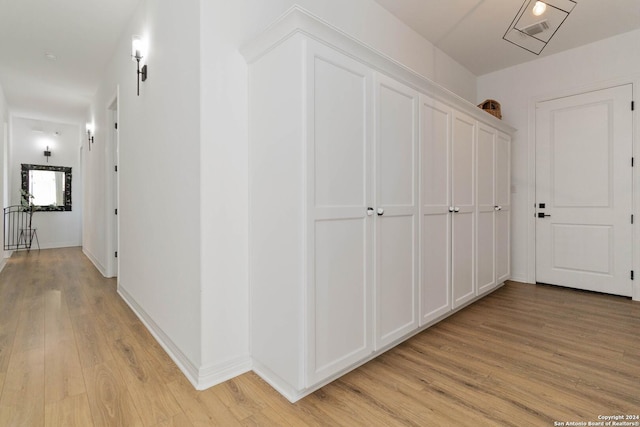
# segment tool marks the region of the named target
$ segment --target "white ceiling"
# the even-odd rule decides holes
[[[0,82],[12,111],[29,115],[74,122],[83,121],[90,102],[99,84],[106,66],[114,54],[115,45],[140,0],[0,0]],[[52,61],[45,58],[47,52],[54,54],[57,60]]]
[[[113,54],[119,37],[140,0],[0,0],[0,84],[13,111],[34,117],[55,118],[61,121],[82,122],[90,102],[101,80],[103,71]],[[522,0],[375,0],[380,4],[475,74],[481,75],[538,57],[503,40],[502,36],[522,5]],[[640,27],[640,0],[578,0],[577,6],[541,55],[547,55],[635,29]],[[47,51],[57,56],[55,62],[44,58]]]
[[[523,0],[374,0],[477,76],[538,58],[535,54],[526,51],[502,39],[507,29],[523,4]],[[576,0],[577,4],[567,19],[539,56],[546,56],[640,28],[640,0]]]

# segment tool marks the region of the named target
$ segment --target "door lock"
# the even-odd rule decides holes
[[[542,212],[541,212],[537,214],[538,218],[541,218],[550,217],[551,215],[546,214]]]

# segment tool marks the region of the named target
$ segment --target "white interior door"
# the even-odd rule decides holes
[[[308,127],[309,137],[308,155],[310,176],[308,214],[310,218],[308,238],[311,249],[308,325],[308,384],[314,384],[346,368],[372,352],[372,253],[373,217],[367,216],[367,209],[371,204],[371,113],[372,74],[367,67],[322,45],[310,42],[307,66],[309,83]]]
[[[418,113],[419,97],[417,92],[379,73],[376,77],[376,171],[375,175],[376,201],[375,253],[376,265],[375,287],[376,291],[376,350],[392,342],[418,327],[417,286],[418,275],[417,266],[418,245],[417,160]]]
[[[630,274],[632,269],[632,145],[631,84],[538,103],[536,111],[536,281],[599,292],[630,296],[632,291]]]

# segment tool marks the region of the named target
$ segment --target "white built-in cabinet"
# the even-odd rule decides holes
[[[375,250],[375,349],[380,349],[418,328],[419,315],[418,293],[419,213],[418,194],[419,148],[418,144],[419,126],[419,103],[420,97],[418,92],[377,72],[375,80],[375,109],[374,168],[375,196],[373,200],[373,213]]]
[[[307,130],[307,138],[296,142],[306,144],[306,167],[303,172],[306,183],[306,197],[298,202],[307,206],[306,231],[301,237],[307,240],[307,266],[309,273],[307,288],[308,311],[306,337],[308,338],[306,384],[313,384],[323,380],[364,358],[373,351],[372,310],[374,271],[374,224],[367,211],[373,202],[374,181],[373,148],[373,72],[364,65],[314,41],[304,40],[303,52],[306,72],[305,105],[301,105]]]
[[[423,95],[421,99],[421,131],[420,144],[422,156],[421,173],[422,197],[422,257],[421,325],[426,324],[476,297],[475,274],[476,205],[475,198],[475,154],[476,120],[442,103]]]
[[[494,128],[481,123],[478,127],[477,148],[477,214],[476,267],[478,294],[483,294],[493,289],[508,278],[510,274],[510,252],[509,248],[510,232],[510,137]]]
[[[509,274],[509,135],[512,130],[485,113],[296,8],[243,50],[249,66],[250,319],[252,356],[255,371],[290,400],[296,400],[441,319],[506,280]]]

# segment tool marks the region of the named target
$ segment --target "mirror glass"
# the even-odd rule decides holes
[[[22,164],[22,189],[30,193],[33,197],[32,204],[37,207],[39,211],[71,211],[71,167],[68,167]]]

